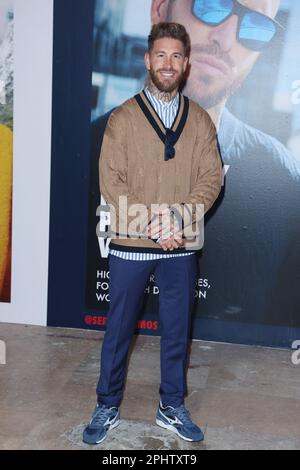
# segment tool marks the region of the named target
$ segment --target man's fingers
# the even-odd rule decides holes
[[[149,234],[151,238],[159,238],[157,237],[161,235],[161,228],[159,223],[155,222],[148,226],[148,234]]]
[[[168,248],[166,242],[162,242],[161,245],[164,251],[168,251]]]
[[[159,243],[159,244],[164,251],[167,251],[169,249],[168,246],[168,239],[167,241],[165,240],[161,240]]]
[[[172,241],[172,245],[174,249],[175,247],[175,249],[179,248],[180,245],[178,243],[174,238]]]
[[[176,243],[180,246],[183,246],[184,244],[184,242],[182,238],[182,233],[180,232],[176,232],[178,233],[175,233],[173,238]]]
[[[173,234],[170,238],[170,233],[168,238],[163,238],[163,235],[159,243],[159,244],[165,251],[169,250],[170,251],[174,251],[174,249],[176,249],[184,245],[184,241],[179,237],[180,233],[176,233],[174,236]]]

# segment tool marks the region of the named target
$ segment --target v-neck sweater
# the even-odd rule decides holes
[[[194,209],[183,208],[190,224],[197,222],[196,204],[203,204],[205,213],[210,209],[220,193],[222,182],[222,162],[219,154],[215,127],[208,113],[197,104],[180,94],[177,116],[171,129],[167,129],[144,92],[143,92],[128,100],[111,114],[105,131],[101,150],[99,167],[100,175],[100,190],[108,204],[113,207],[116,216],[111,228],[112,247],[119,249],[146,252],[163,252],[159,245],[149,238],[145,238],[147,224],[151,219],[151,204],[165,204],[171,207],[181,204],[192,204]],[[127,227],[136,219],[136,215],[129,215],[132,204],[143,204],[148,210],[141,215],[139,227],[143,237],[128,237],[123,227]],[[120,196],[127,197],[127,210],[120,208],[119,201]],[[175,251],[179,253],[186,251],[184,246]]]

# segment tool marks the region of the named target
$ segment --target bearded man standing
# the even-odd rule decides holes
[[[222,182],[222,164],[218,149],[215,126],[207,113],[199,105],[180,94],[179,89],[187,69],[190,40],[185,28],[177,23],[159,23],[152,28],[149,38],[149,48],[145,56],[145,64],[149,73],[148,84],[142,92],[126,102],[111,114],[105,131],[100,158],[100,182],[101,192],[114,214],[109,257],[110,281],[110,310],[102,349],[100,377],[97,389],[97,404],[90,423],[83,432],[83,441],[89,444],[98,444],[106,438],[107,432],[117,426],[120,420],[119,408],[122,401],[128,353],[150,275],[154,274],[160,292],[161,354],[161,370],[160,401],[155,422],[160,426],[174,432],[186,441],[201,441],[204,437],[200,428],[194,424],[184,403],[187,389],[186,379],[188,348],[190,334],[191,314],[194,300],[197,265],[196,253],[201,247],[190,242],[186,229],[196,226],[214,203],[220,193]],[[141,211],[138,224],[132,216]],[[199,217],[199,205],[203,210]],[[153,210],[153,205],[160,208]]]

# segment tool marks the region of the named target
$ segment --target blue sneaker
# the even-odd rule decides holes
[[[195,441],[204,441],[204,435],[200,428],[192,422],[190,415],[187,409],[182,405],[177,408],[170,407],[172,406],[163,407],[162,403],[160,402],[156,418],[156,424],[159,426],[169,430],[175,432],[178,436],[186,441],[194,442]]]
[[[85,429],[83,433],[83,442],[87,444],[94,445],[98,444],[104,441],[107,435],[107,432],[112,429],[119,425],[120,419],[120,412],[117,407],[113,407],[109,408],[104,405],[100,405],[98,404],[95,409],[91,420],[89,424]]]

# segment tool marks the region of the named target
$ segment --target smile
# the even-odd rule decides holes
[[[170,78],[174,76],[176,74],[173,72],[160,72],[160,73],[163,77]]]

